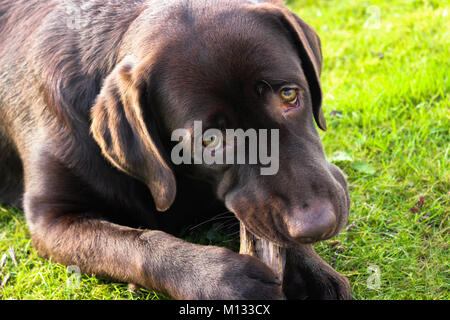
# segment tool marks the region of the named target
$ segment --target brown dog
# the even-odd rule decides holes
[[[282,1],[208,0],[185,0],[83,1],[0,0],[0,202],[23,207],[35,247],[40,254],[63,264],[79,266],[83,271],[157,290],[178,299],[278,299],[283,298],[350,299],[349,282],[317,256],[310,243],[334,237],[347,222],[349,200],[345,178],[339,169],[326,161],[313,118],[321,129],[327,128],[321,107],[322,95],[319,79],[322,59],[319,39],[313,29],[283,6]],[[178,128],[192,129],[195,120],[211,128],[278,129],[280,137],[280,161],[278,175],[263,176],[256,165],[173,165],[169,157],[172,148],[171,133]],[[287,267],[282,289],[273,273],[257,259],[224,249],[187,243],[171,235],[182,227],[218,214],[226,206],[255,234],[287,248]]]

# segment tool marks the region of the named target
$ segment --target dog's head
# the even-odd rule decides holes
[[[320,40],[311,27],[277,2],[250,1],[246,4],[233,5],[227,2],[223,9],[202,10],[194,7],[176,7],[166,21],[164,28],[152,33],[151,46],[147,43],[135,48],[134,58],[126,57],[106,80],[92,113],[92,132],[104,155],[119,169],[147,184],[152,193],[157,209],[164,212],[175,200],[176,186],[175,171],[210,182],[217,195],[254,234],[284,246],[319,241],[336,235],[346,223],[349,209],[349,200],[345,178],[339,169],[326,161],[314,120],[321,129],[326,129],[322,108],[322,94],[320,82],[322,59]],[[172,133],[184,128],[195,139],[195,122],[201,122],[203,130],[214,128],[226,135],[226,129],[269,129],[267,150],[280,154],[275,172],[269,175],[261,174],[261,162],[253,163],[246,156],[247,164],[209,164],[197,162],[175,166],[170,158],[172,148],[178,143],[171,141]],[[200,148],[213,156],[229,154],[232,143],[219,138],[216,130],[207,136],[201,136]],[[193,154],[197,146],[194,139],[187,142]],[[248,145],[243,149],[251,153],[252,146]],[[270,132],[279,139],[272,140]],[[258,137],[258,147],[263,139]],[[187,159],[196,157],[190,154]]]

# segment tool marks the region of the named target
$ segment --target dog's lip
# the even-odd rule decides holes
[[[260,231],[252,227],[250,227],[243,221],[239,219],[241,223],[243,223],[245,227],[249,232],[262,239],[270,242],[282,248],[290,248],[294,247],[299,244],[298,243],[294,241],[290,241],[282,242],[278,240],[275,240],[265,235]]]
[[[248,225],[245,221],[243,221],[235,214],[240,222],[244,225],[247,230],[256,236],[262,239],[270,242],[282,248],[291,248],[295,247],[299,245],[314,244],[321,241],[329,240],[335,235],[337,227],[333,227],[327,232],[320,237],[316,238],[308,237],[300,238],[296,240],[285,237],[288,241],[282,241],[270,238],[261,231]]]
[[[322,241],[328,240],[332,238],[334,236],[336,229],[337,228],[334,227],[330,228],[331,229],[319,237],[317,238],[307,237],[299,238],[296,242],[303,244],[313,244]]]
[[[295,242],[299,242],[301,244],[312,244],[317,242],[317,239],[308,237],[304,237],[306,238],[300,238]]]
[[[260,230],[251,226],[248,225],[245,220],[243,220],[237,212],[231,205],[227,205],[228,211],[229,209],[245,227],[249,232],[258,237],[261,239],[268,241],[282,248],[291,248],[295,247],[299,245],[299,243],[294,240],[289,238],[290,237],[285,236],[280,232],[273,228],[276,232],[276,233],[280,235],[279,239],[274,239],[270,237],[269,237]],[[284,241],[279,241],[281,240],[278,240],[283,238],[287,239]]]

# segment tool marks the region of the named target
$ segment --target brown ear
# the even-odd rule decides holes
[[[292,28],[297,36],[297,45],[299,48],[300,54],[305,72],[309,83],[312,97],[313,111],[316,122],[321,129],[325,131],[327,130],[326,121],[324,115],[322,106],[323,100],[323,94],[320,82],[320,74],[321,76],[323,58],[320,39],[319,37],[313,28],[293,13],[289,12],[287,15],[287,20],[291,25]]]
[[[307,80],[310,88],[313,107],[313,113],[317,124],[322,130],[327,131],[326,123],[322,108],[323,95],[320,81],[320,77],[322,69],[322,53],[320,39],[314,29],[293,13],[276,1],[275,3],[266,3],[255,7],[256,10],[265,12],[275,17],[290,34],[298,51]]]
[[[169,209],[175,199],[176,191],[176,182],[174,176],[158,146],[156,139],[152,138],[147,123],[144,119],[143,103],[145,94],[146,86],[135,80],[134,74],[136,67],[133,57],[126,57],[106,79],[103,87],[91,112],[91,131],[103,154],[113,165],[123,172],[140,180],[148,186],[152,194],[156,207],[160,211],[165,211]]]

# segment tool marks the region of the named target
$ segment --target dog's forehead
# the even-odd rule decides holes
[[[244,41],[229,41],[223,39],[215,44],[204,45],[191,43],[190,48],[185,47],[180,51],[169,50],[168,55],[172,56],[171,63],[164,67],[165,79],[161,89],[165,97],[171,100],[174,107],[186,106],[186,111],[196,105],[201,105],[202,109],[219,105],[225,106],[230,102],[239,103],[245,100],[257,90],[257,84],[263,82],[271,84],[283,82],[305,84],[306,80],[301,67],[301,62],[294,48],[287,45],[278,45],[265,39],[254,39],[250,38]]]
[[[241,19],[240,21],[230,21],[229,25],[221,27],[215,26],[209,26],[192,33],[183,33],[169,46],[164,54],[166,65],[165,69],[169,73],[177,73],[170,78],[178,78],[182,74],[184,79],[193,81],[196,85],[209,83],[219,84],[229,82],[253,80],[265,80],[265,78],[293,78],[301,75],[301,61],[295,46],[285,34],[278,32],[269,25],[262,25],[250,20]]]
[[[173,123],[175,118],[180,118],[178,125],[183,125],[182,121],[186,119],[225,109],[233,105],[233,110],[238,106],[248,105],[245,101],[252,96],[257,89],[257,84],[262,81],[271,84],[271,80],[276,80],[277,84],[284,80],[291,84],[298,83],[307,87],[306,81],[296,46],[286,34],[269,23],[265,24],[263,19],[255,19],[254,15],[239,11],[240,16],[224,14],[219,17],[228,19],[226,25],[211,23],[211,20],[202,21],[201,16],[191,20],[197,24],[177,29],[182,31],[176,33],[168,40],[164,50],[161,54],[162,60],[158,62],[161,77],[156,85],[166,113],[171,115]]]

